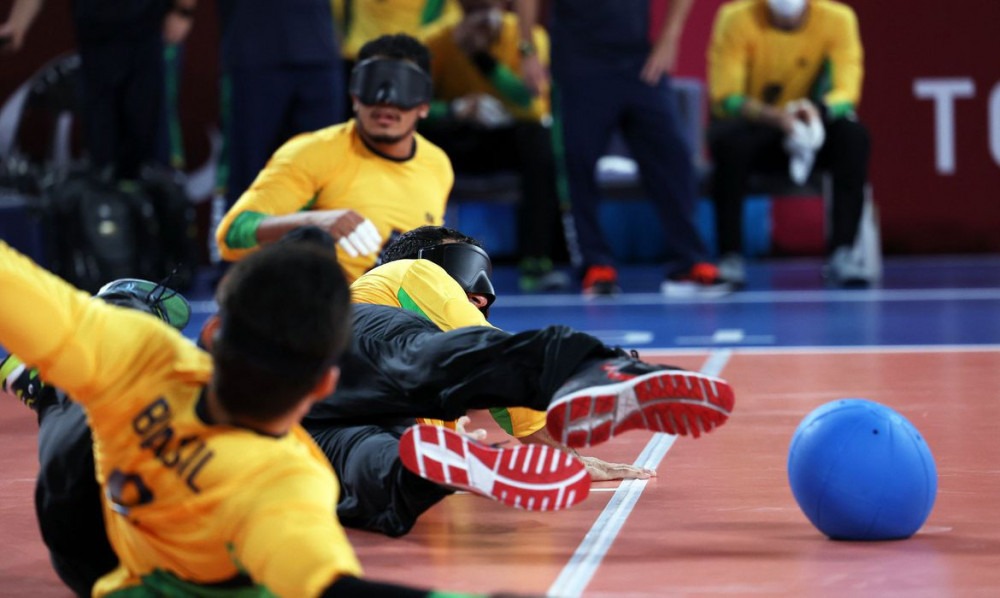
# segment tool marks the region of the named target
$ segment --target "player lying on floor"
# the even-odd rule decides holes
[[[490,327],[483,316],[494,299],[488,255],[461,233],[440,227],[423,227],[399,237],[382,255],[389,262],[362,276],[351,288],[355,308],[353,344],[345,359],[351,364],[335,394],[314,406],[303,422],[327,455],[341,479],[345,499],[337,507],[344,524],[398,536],[410,530],[419,515],[459,486],[522,508],[549,510],[571,506],[586,496],[590,481],[580,475],[580,465],[538,445],[495,450],[467,441],[444,429],[405,432],[414,416],[453,420],[474,407],[516,414],[511,407],[526,406],[542,412],[561,385],[564,396],[551,406],[547,432],[533,435],[552,445],[584,446],[636,427],[697,436],[724,422],[733,403],[732,389],[722,380],[670,367],[646,364],[587,335],[559,326],[513,335]],[[520,474],[525,460],[548,465],[549,474],[540,479]],[[603,473],[624,467],[629,475],[643,475],[642,469],[600,462]],[[531,419],[537,415],[522,409],[523,428],[532,436]],[[435,483],[430,485],[414,478],[401,463]],[[470,472],[483,472],[482,462],[493,472],[474,479]],[[445,332],[436,323],[449,327],[465,325]]]
[[[500,427],[526,444],[496,448],[465,440],[448,431],[428,429],[419,434],[405,434],[414,421],[408,418],[389,421],[377,412],[345,421],[330,415],[322,403],[308,413],[303,423],[335,467],[342,489],[337,515],[343,525],[398,536],[408,533],[424,511],[460,488],[528,510],[558,510],[585,500],[592,480],[648,478],[656,472],[626,464],[618,464],[580,455],[551,438],[545,428],[545,412],[517,407],[490,410]],[[445,331],[468,326],[491,326],[485,318],[496,297],[491,278],[491,261],[478,241],[453,229],[437,226],[424,226],[396,237],[383,251],[381,265],[363,275],[351,285],[352,302],[400,307],[424,317]],[[448,468],[424,462],[418,440],[422,435],[455,452]],[[548,464],[539,475],[534,467],[524,468],[524,462]],[[566,450],[579,459],[569,459],[548,447]],[[455,423],[422,419],[455,430]]]
[[[333,254],[304,244],[279,245],[261,250],[232,268],[216,293],[220,308],[211,355],[199,349],[156,317],[93,300],[0,241],[0,273],[5,289],[0,295],[0,343],[83,406],[92,429],[97,478],[102,487],[106,533],[120,560],[117,567],[94,584],[93,596],[124,592],[164,595],[395,596],[429,597],[447,595],[363,580],[360,565],[330,506],[337,502],[338,483],[329,463],[298,423],[312,403],[331,393],[338,381],[340,360],[350,333],[349,289]]]

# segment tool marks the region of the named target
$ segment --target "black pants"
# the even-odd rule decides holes
[[[689,140],[685,136],[670,77],[664,77],[653,87],[638,78],[647,57],[645,52],[603,52],[590,47],[589,43],[553,32],[553,107],[556,119],[561,122],[559,139],[575,232],[569,235],[574,262],[584,267],[614,264],[614,255],[603,231],[599,208],[603,195],[595,175],[595,166],[606,151],[613,132],[619,129],[639,169],[644,194],[654,205],[664,232],[662,240],[669,258],[664,270],[667,276],[686,271],[696,263],[708,261],[709,252],[696,226],[697,182]],[[623,3],[635,7],[637,2]]]
[[[714,164],[712,180],[712,194],[716,210],[716,219],[720,253],[742,253],[742,238],[742,204],[750,175],[754,172],[787,172],[789,158],[783,147],[783,133],[775,128],[738,119],[725,119],[712,122],[709,132],[709,141]],[[831,229],[828,245],[830,251],[840,247],[853,245],[861,218],[870,151],[870,142],[867,129],[857,121],[841,118],[826,122],[826,140],[816,157],[814,168],[828,171],[832,177],[833,187]]]
[[[612,356],[614,352],[592,336],[560,325],[514,334],[487,326],[474,326],[443,332],[427,319],[399,308],[376,305],[354,305],[352,346],[342,359],[340,380],[333,395],[315,405],[305,419],[306,428],[325,423],[367,423],[389,419],[423,417],[453,420],[473,409],[522,406],[544,411],[558,388],[588,359]]]
[[[344,527],[356,528],[381,533],[391,537],[399,537],[409,532],[420,515],[454,491],[421,478],[404,467],[399,458],[399,440],[407,428],[415,422],[411,420],[404,423],[359,425],[327,425],[308,430],[329,459],[341,484],[341,494],[337,509],[338,518]]]
[[[160,34],[147,37],[125,38],[98,42],[88,40],[80,43],[85,142],[92,165],[98,169],[111,167],[118,177],[131,179],[137,178],[142,165],[155,162],[160,153],[157,142],[161,127],[165,91],[163,44]]]
[[[42,537],[49,550],[51,562],[60,579],[78,595],[89,596],[94,582],[117,566],[118,559],[106,535],[100,497],[101,490],[96,478],[91,433],[83,409],[60,392],[50,388],[44,391],[38,407],[39,425],[39,457],[40,465],[35,494],[35,507]]]
[[[370,305],[355,305],[352,347],[341,364],[341,379],[334,394],[314,407],[303,423],[330,460],[342,484],[338,515],[344,525],[396,536],[409,532],[418,516],[451,492],[411,474],[402,466],[398,454],[398,440],[414,416],[454,420],[472,408],[524,406],[544,411],[557,389],[589,360],[609,357],[615,353],[594,337],[559,326],[515,334],[488,327],[468,327],[442,333],[431,321],[398,308]]]
[[[422,123],[420,133],[447,152],[457,173],[481,174],[507,170],[516,171],[521,177],[521,195],[518,214],[518,250],[521,258],[555,258],[556,240],[563,246],[556,183],[556,169],[550,130],[539,122],[519,121],[507,127],[488,129],[461,122],[443,121]]]

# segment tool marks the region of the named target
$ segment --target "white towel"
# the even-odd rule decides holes
[[[486,128],[495,128],[507,126],[513,123],[514,118],[506,109],[500,100],[488,94],[473,94],[458,98],[452,101],[451,108],[453,113],[460,114],[471,112],[467,118]]]
[[[801,184],[806,181],[813,166],[816,154],[822,146],[825,140],[825,130],[822,121],[814,110],[806,110],[805,113],[814,115],[806,122],[798,118],[794,121],[792,131],[785,137],[784,146],[789,155],[789,176],[797,184]],[[798,100],[790,103],[786,106],[786,111],[793,114],[803,112],[803,104],[808,103],[808,100]]]

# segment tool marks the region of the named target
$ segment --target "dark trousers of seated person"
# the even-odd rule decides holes
[[[506,170],[516,171],[521,177],[521,199],[518,212],[518,250],[521,258],[555,257],[556,243],[562,244],[556,184],[556,170],[550,130],[537,122],[519,121],[511,126],[489,129],[467,123],[443,121],[421,123],[420,133],[443,149],[451,160],[456,172],[462,174],[484,174]]]
[[[783,146],[784,134],[778,129],[740,119],[721,119],[713,122],[709,130],[709,140],[714,167],[712,178],[712,195],[716,211],[716,222],[720,254],[743,252],[743,202],[751,173],[788,173],[789,157]],[[825,142],[818,153],[813,168],[825,171],[832,176],[832,200],[830,234],[828,240],[829,250],[853,245],[861,218],[870,151],[870,141],[867,129],[857,121],[842,118],[826,122]]]

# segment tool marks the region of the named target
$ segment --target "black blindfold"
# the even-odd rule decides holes
[[[358,63],[352,70],[349,88],[350,93],[358,98],[361,103],[370,106],[385,104],[404,109],[411,109],[421,104],[428,103],[432,100],[432,81],[428,74],[409,61],[383,58],[371,58]]]
[[[484,250],[474,245],[466,243],[444,243],[435,246],[423,249],[418,252],[418,258],[430,260],[442,267],[450,276],[456,280],[467,293],[481,294],[487,297],[487,307],[493,303],[496,297],[494,288],[491,281],[492,268],[490,259]]]

